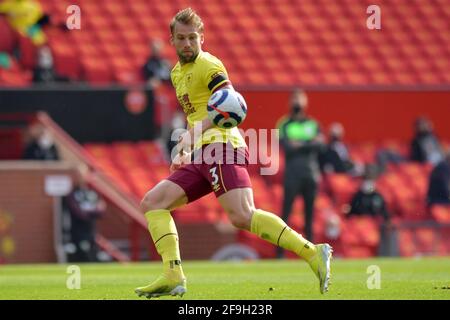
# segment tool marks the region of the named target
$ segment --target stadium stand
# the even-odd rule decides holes
[[[408,1],[379,1],[378,5],[383,7],[382,29],[390,32],[359,32],[366,28],[366,20],[361,18],[361,13],[365,13],[370,1],[345,1],[330,4],[327,0],[318,1],[310,0],[299,2],[291,0],[254,0],[248,1],[228,0],[212,3],[206,0],[196,1],[194,5],[188,1],[155,1],[137,0],[133,1],[115,0],[104,3],[88,0],[39,0],[45,11],[56,21],[62,23],[67,19],[66,7],[77,3],[82,9],[82,29],[69,33],[57,28],[47,28],[46,32],[54,54],[58,73],[95,84],[116,82],[126,84],[143,81],[139,71],[148,54],[148,44],[151,39],[159,38],[168,41],[167,25],[173,15],[181,6],[192,5],[204,19],[208,32],[215,35],[208,38],[208,51],[221,53],[221,57],[237,85],[247,84],[262,85],[290,85],[297,82],[306,85],[378,84],[383,85],[434,85],[450,82],[450,52],[448,48],[449,36],[448,32],[450,17],[450,4],[445,0],[415,2],[412,7]],[[163,54],[173,62],[177,58],[169,46]],[[255,57],[264,57],[256,67]],[[25,80],[17,85],[28,84]]]
[[[438,251],[437,244],[441,242],[436,239],[436,247],[431,246],[434,224],[417,229],[421,232],[413,232],[409,229],[401,230],[402,223],[423,222],[449,223],[450,211],[445,206],[435,206],[430,213],[425,207],[427,179],[431,166],[427,164],[419,164],[407,162],[392,166],[376,180],[380,190],[386,200],[394,224],[400,231],[399,238],[413,236],[414,247],[399,241],[402,245],[399,249],[402,255],[410,255]],[[322,182],[321,191],[316,202],[314,231],[319,239],[325,239],[325,223],[330,212],[340,216],[341,235],[337,242],[338,249],[336,255],[346,257],[369,257],[379,254],[381,221],[366,216],[345,218],[345,208],[358,187],[360,178],[355,178],[345,174],[326,174]],[[97,162],[99,166],[124,192],[134,196],[139,200],[149,188],[167,176],[169,164],[165,158],[163,149],[154,141],[142,141],[137,143],[131,142],[124,142],[109,144],[86,144],[84,147]],[[224,220],[225,214],[212,194],[192,204],[175,211],[175,219],[181,223],[209,222],[216,225]],[[282,201],[282,186],[278,183],[269,186],[262,176],[253,173],[252,178],[256,204],[279,214]],[[270,245],[247,232],[240,232],[235,239],[254,248],[261,257],[274,258],[275,252]],[[295,204],[289,223],[300,232],[303,228],[302,201],[298,200]],[[370,150],[376,152],[370,145],[357,145],[355,150]],[[448,229],[437,232],[445,235]],[[397,142],[398,146],[403,146],[402,142]],[[444,251],[445,247],[438,250]]]
[[[325,0],[251,0],[247,1],[227,0],[216,2],[197,0],[194,5],[188,1],[110,0],[106,2],[91,0],[39,0],[45,12],[52,16],[53,24],[45,29],[58,74],[76,81],[85,81],[92,85],[132,85],[144,83],[140,70],[149,53],[149,41],[158,38],[168,42],[168,21],[182,7],[192,5],[203,18],[209,35],[206,50],[219,54],[236,86],[251,86],[380,85],[392,87],[400,85],[424,86],[450,84],[450,33],[442,31],[450,28],[450,4],[447,0],[418,1],[412,6],[409,1],[379,1],[384,13],[382,27],[390,32],[360,32],[366,29],[366,20],[360,17],[371,2],[346,0],[336,3]],[[359,177],[330,173],[323,177],[316,205],[314,231],[318,239],[326,240],[326,223],[331,215],[339,217],[340,234],[333,244],[338,257],[368,257],[380,254],[407,256],[450,253],[450,210],[444,206],[425,207],[425,198],[431,165],[404,162],[389,165],[377,181],[379,190],[384,197],[392,217],[392,227],[395,245],[385,244],[386,251],[380,252],[382,234],[380,221],[365,217],[346,218],[344,212],[359,184]],[[156,183],[167,176],[169,164],[163,148],[157,141],[121,141],[110,143],[89,143],[74,147],[98,174],[91,177],[91,183],[108,196],[113,205],[126,213],[127,230],[147,236],[142,216],[136,218],[139,199]],[[30,42],[15,33],[0,16],[0,50],[8,62],[6,67],[0,67],[0,87],[26,87],[31,84],[34,49]],[[200,201],[174,211],[175,220],[195,234],[201,225],[217,236],[216,226],[227,225],[226,215],[211,194]],[[256,205],[279,214],[281,209],[283,164],[281,159],[279,173],[267,180],[257,174],[257,167],[251,168]],[[407,158],[409,147],[405,140],[386,139],[382,141],[349,144],[353,161],[365,164],[375,162],[379,151],[388,148]],[[114,246],[105,236],[114,234],[106,229],[96,237],[100,245],[119,261],[138,260],[139,236],[129,236],[132,243],[129,256]],[[251,246],[263,258],[275,258],[275,248],[248,232],[227,233],[227,239]],[[65,23],[67,6],[75,4],[82,8],[82,29],[68,32],[57,26]],[[0,130],[0,137],[16,147],[3,150],[3,159],[17,157],[20,133]],[[303,230],[302,201],[296,201],[289,223],[297,230]],[[176,55],[168,45],[163,55],[175,63]],[[23,54],[18,59],[13,53],[17,46]],[[120,225],[120,219],[111,223]]]

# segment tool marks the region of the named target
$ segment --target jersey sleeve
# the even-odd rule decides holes
[[[206,75],[205,81],[207,85],[209,90],[213,93],[223,87],[230,84],[226,70],[222,63],[219,61],[209,61],[206,65],[205,75]]]

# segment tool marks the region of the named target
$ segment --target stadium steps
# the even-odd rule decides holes
[[[104,251],[116,261],[121,262],[129,262],[130,260],[129,250],[128,240],[125,240],[128,246],[119,245],[118,240],[109,240],[97,233],[95,239],[96,243],[100,249]]]
[[[110,218],[120,219],[120,231],[127,230],[124,228],[129,228],[129,240],[132,251],[130,257],[134,260],[138,259],[139,250],[148,250],[148,246],[143,246],[139,241],[139,235],[148,235],[147,223],[139,208],[139,200],[133,195],[132,190],[126,189],[127,183],[121,180],[115,181],[114,179],[121,179],[122,175],[119,172],[117,176],[105,174],[104,170],[98,164],[95,157],[93,157],[60,127],[45,113],[38,113],[37,117],[37,121],[41,123],[55,139],[55,142],[64,160],[71,162],[75,169],[83,167],[87,169],[84,178],[87,184],[101,195],[105,199],[107,205],[106,217]],[[124,258],[115,248],[114,243],[103,241],[100,236],[100,243],[111,249],[116,257]],[[103,217],[105,223],[111,221]],[[117,170],[112,172],[117,175]],[[111,164],[110,168],[115,169]],[[106,232],[101,234],[105,236]]]
[[[110,255],[114,259],[119,262],[128,262],[132,260],[131,258],[133,255],[133,250],[130,241],[131,240],[127,238],[119,239],[121,238],[109,239],[104,238],[99,240],[97,234],[96,240],[97,244]],[[146,261],[151,260],[152,257],[150,256],[148,248],[142,247],[137,254],[137,261]]]

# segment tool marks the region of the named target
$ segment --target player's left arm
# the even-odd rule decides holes
[[[230,80],[229,80],[227,75],[223,72],[217,72],[210,77],[212,77],[208,85],[208,87],[212,94],[217,91],[223,89],[234,89]]]

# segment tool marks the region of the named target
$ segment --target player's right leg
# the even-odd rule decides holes
[[[164,271],[161,276],[148,286],[138,288],[135,290],[138,295],[145,296],[149,298],[164,295],[183,295],[186,291],[186,279],[182,270],[177,231],[175,224],[170,214],[170,211],[189,202],[192,202],[211,192],[210,183],[199,172],[197,168],[194,164],[188,164],[180,168],[174,172],[166,179],[162,181],[145,195],[141,203],[141,209],[147,219],[151,236],[155,244],[156,249],[161,256],[163,261]]]
[[[141,203],[141,210],[144,213],[148,223],[148,228],[158,253],[161,255],[163,262],[163,273],[154,281],[146,286],[136,288],[135,291],[139,296],[144,296],[148,298],[166,295],[183,295],[186,291],[186,280],[181,265],[181,261],[178,242],[178,233],[170,211],[188,202],[187,197],[184,191],[180,186],[173,182],[168,180],[162,180],[145,195]]]

